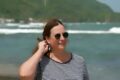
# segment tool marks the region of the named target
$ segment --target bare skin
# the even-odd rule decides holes
[[[47,50],[48,46],[45,41],[43,41],[38,44],[39,48],[34,55],[27,60],[27,61],[22,64],[19,70],[20,80],[34,80],[35,75],[36,71],[36,68],[38,63],[42,58],[42,57]]]
[[[51,44],[52,48],[52,52],[51,50],[50,55],[48,55],[50,58],[60,63],[62,63],[68,61],[71,57],[71,55],[67,52],[65,51],[65,47],[67,43],[67,39],[65,39],[62,35],[59,40],[56,40],[54,36],[56,33],[61,33],[65,32],[65,29],[63,25],[60,24],[56,26],[51,29],[51,34],[49,38],[47,37],[46,37],[47,42]],[[47,52],[48,48],[48,46],[46,42],[46,41],[41,41],[40,43],[39,41],[38,48],[38,49],[33,56],[32,56],[26,61],[21,65],[19,70],[20,80],[34,80],[36,71],[37,65],[42,59],[43,55]]]

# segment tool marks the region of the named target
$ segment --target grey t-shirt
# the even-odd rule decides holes
[[[70,61],[65,63],[59,63],[55,61],[50,59],[49,57],[45,56],[43,58],[41,62],[39,63],[41,64],[38,64],[37,72],[36,76],[36,80],[89,80],[88,75],[88,74],[85,64],[84,59],[82,57],[75,54],[72,54],[72,57]],[[43,79],[40,79],[41,78]]]

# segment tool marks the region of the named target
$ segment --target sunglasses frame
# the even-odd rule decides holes
[[[59,33],[55,34],[55,37],[58,41],[61,37],[61,34],[65,39],[68,38],[69,34],[68,32],[63,32],[65,33]]]

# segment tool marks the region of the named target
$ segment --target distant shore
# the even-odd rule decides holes
[[[14,77],[6,76],[0,76],[0,80],[19,80],[18,77]]]

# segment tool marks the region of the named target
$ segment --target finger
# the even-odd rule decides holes
[[[44,50],[45,50],[45,54],[48,50],[48,46],[47,44]]]

